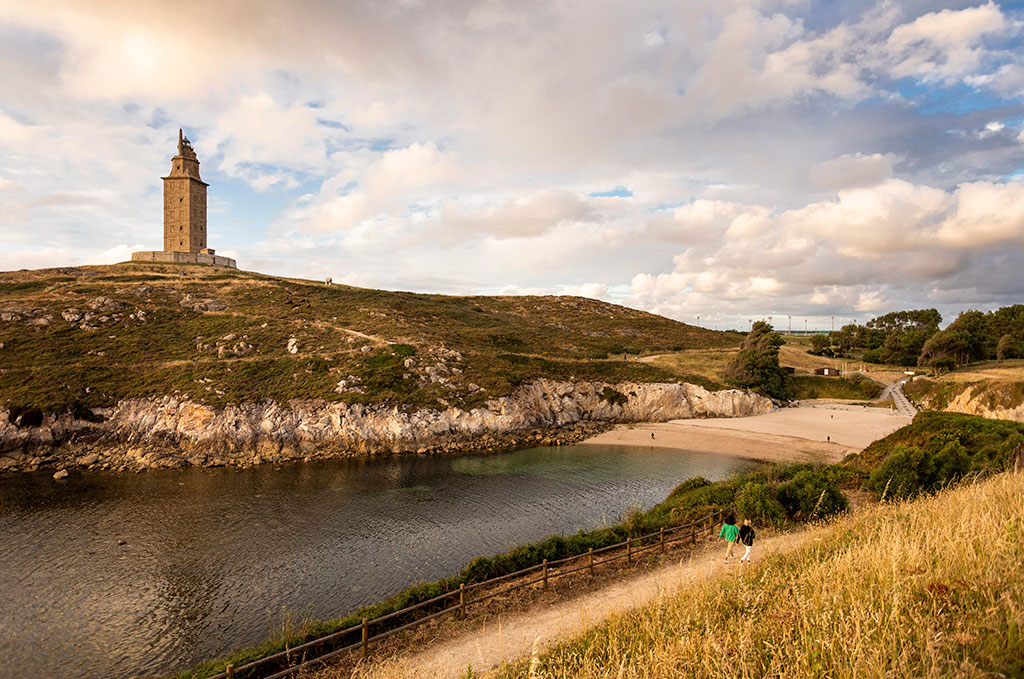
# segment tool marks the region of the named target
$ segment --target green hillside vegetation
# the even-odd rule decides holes
[[[848,377],[831,377],[802,375],[790,377],[796,399],[815,399],[870,400],[878,398],[882,391],[882,386],[859,373]]]
[[[180,394],[213,406],[252,400],[306,398],[413,406],[477,405],[534,378],[618,381],[677,381],[672,373],[622,355],[737,346],[739,335],[702,329],[640,311],[580,297],[461,297],[371,290],[198,266],[125,263],[117,265],[0,273],[0,404],[37,407],[50,412],[111,406],[124,397]],[[293,337],[294,354],[287,349]]]
[[[1010,468],[1019,460],[1024,460],[1024,424],[1005,420],[996,420],[961,414],[924,411],[918,414],[912,423],[873,443],[863,451],[846,462],[845,466],[867,477],[866,485],[879,499],[912,497],[922,492],[931,491],[958,480],[971,473]]]
[[[1024,475],[1007,473],[976,484],[959,487],[910,502],[867,506],[813,534],[813,539],[789,554],[768,556],[743,569],[725,569],[715,577],[696,581],[679,593],[618,617],[532,659],[525,659],[492,673],[495,678],[568,677],[583,679],[638,677],[923,677],[1024,676],[1024,581],[1018,573],[1024,556]]]

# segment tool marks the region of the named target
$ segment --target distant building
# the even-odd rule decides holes
[[[195,263],[237,269],[235,259],[215,255],[215,251],[207,247],[207,209],[206,192],[208,185],[200,179],[198,158],[190,142],[179,128],[178,153],[172,159],[172,168],[168,176],[162,178],[164,182],[164,219],[163,250],[136,252],[132,254],[132,261],[179,263]]]
[[[795,369],[794,367],[786,366],[782,366],[782,370],[787,374],[795,374]]]
[[[824,367],[822,368],[818,368],[814,371],[816,375],[827,376],[841,376],[842,373],[840,369],[832,367]]]

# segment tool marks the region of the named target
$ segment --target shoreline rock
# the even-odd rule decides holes
[[[450,454],[504,450],[531,445],[561,445],[579,442],[618,423],[664,421],[675,419],[748,416],[772,411],[772,402],[766,397],[740,390],[709,391],[693,384],[564,382],[542,379],[518,387],[513,394],[488,401],[483,407],[466,410],[460,408],[403,410],[393,406],[306,400],[249,402],[217,408],[174,397],[126,399],[104,412],[104,422],[94,423],[75,419],[69,414],[47,415],[40,427],[20,428],[9,422],[8,412],[0,407],[0,472],[32,471],[49,466],[127,471],[184,467],[249,466],[287,461],[398,454]]]

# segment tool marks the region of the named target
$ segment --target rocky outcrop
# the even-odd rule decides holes
[[[288,460],[409,452],[436,453],[497,449],[529,444],[552,444],[579,440],[616,422],[747,416],[770,412],[772,401],[748,391],[730,390],[711,392],[696,385],[623,383],[616,385],[539,380],[519,387],[512,395],[488,401],[484,406],[468,410],[458,408],[405,410],[379,405],[333,403],[320,400],[236,404],[220,409],[171,396],[154,399],[128,399],[102,412],[103,423],[87,423],[67,415],[47,416],[41,427],[21,428],[9,423],[7,413],[0,408],[0,471],[34,469],[46,465],[136,469],[185,466],[247,465]]]
[[[1001,419],[1024,422],[1024,383],[1002,380],[987,380],[974,383],[950,383],[922,378],[917,378],[912,383],[912,391],[916,404],[927,409],[961,413],[995,419]]]

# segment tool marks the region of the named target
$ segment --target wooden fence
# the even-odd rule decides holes
[[[235,667],[229,665],[225,671],[207,679],[281,679],[292,675],[299,670],[331,659],[342,654],[358,650],[365,659],[371,644],[445,615],[465,615],[468,607],[528,586],[539,584],[546,590],[551,580],[586,570],[592,575],[596,566],[621,559],[631,560],[637,554],[656,549],[665,551],[667,543],[688,540],[695,544],[698,536],[711,531],[725,510],[719,510],[683,525],[644,535],[601,548],[550,562],[546,559],[540,564],[508,574],[471,584],[405,608],[371,619],[364,618],[361,624],[334,632],[281,652]],[[441,609],[371,635],[370,630],[407,615],[439,605],[450,601]],[[491,587],[502,582],[532,575],[536,576],[475,598],[470,596],[475,590]],[[357,640],[338,647],[336,645],[351,636]],[[623,553],[595,558],[623,548]],[[328,650],[321,648],[330,645]]]

